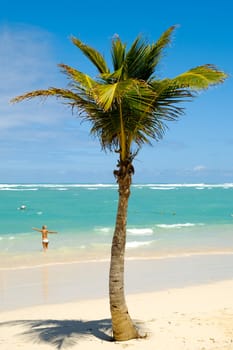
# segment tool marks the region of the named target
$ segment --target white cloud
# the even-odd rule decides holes
[[[0,74],[1,78],[0,91],[0,126],[1,130],[27,124],[40,123],[52,123],[61,117],[62,110],[58,108],[57,104],[49,102],[46,107],[46,113],[44,107],[37,101],[27,102],[13,105],[9,102],[13,97],[35,89],[44,88],[56,84],[56,80],[58,76],[60,77],[54,55],[53,48],[53,37],[47,32],[34,27],[18,26],[5,26],[0,26]],[[49,112],[53,117],[48,118]]]
[[[8,90],[12,90],[16,91],[20,88],[25,87],[31,88],[33,84],[39,80],[46,80],[46,78],[53,66],[54,62],[52,62],[52,48],[51,44],[52,40],[52,36],[46,32],[33,27],[18,26],[16,27],[2,26],[0,29],[0,48],[1,52],[0,63],[1,74],[5,79],[4,89],[8,86]]]
[[[4,164],[0,173],[0,182],[15,181],[20,181],[18,170],[22,171],[22,177],[26,177],[28,181],[35,179],[37,175],[33,171],[41,167],[62,169],[64,163],[72,162],[70,166],[77,166],[77,158],[84,153],[86,158],[94,156],[86,154],[88,149],[94,152],[96,146],[89,137],[86,131],[81,130],[79,123],[67,108],[53,99],[49,99],[43,104],[39,99],[15,104],[9,103],[12,98],[25,92],[52,86],[66,86],[67,81],[58,70],[57,62],[61,60],[55,57],[54,48],[57,41],[50,34],[37,28],[25,26],[0,26],[0,74],[1,78],[0,89],[0,163]],[[70,154],[73,158],[69,159]]]

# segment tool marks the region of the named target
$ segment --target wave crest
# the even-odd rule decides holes
[[[133,242],[128,242],[126,243],[126,247],[127,249],[132,248],[137,248],[141,246],[147,246],[152,244],[154,242],[152,241],[131,241]]]
[[[176,228],[191,227],[198,226],[202,226],[205,224],[201,223],[196,224],[194,223],[179,223],[177,224],[157,224],[156,226],[160,228],[169,229]]]
[[[140,235],[144,236],[147,235],[149,236],[153,234],[153,229],[149,228],[130,228],[126,230],[129,235],[137,235],[141,236]]]

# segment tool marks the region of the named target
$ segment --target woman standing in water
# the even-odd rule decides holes
[[[36,228],[32,228],[32,229],[41,233],[42,237],[42,244],[44,252],[46,252],[48,248],[48,244],[49,242],[48,237],[48,233],[59,233],[55,231],[50,231],[48,230],[46,225],[44,225],[43,224],[42,229]]]

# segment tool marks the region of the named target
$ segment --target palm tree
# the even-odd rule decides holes
[[[128,51],[118,36],[113,37],[111,53],[113,69],[111,71],[102,55],[95,49],[85,44],[75,37],[71,38],[73,44],[79,48],[98,70],[98,74],[95,79],[65,64],[59,64],[59,66],[70,82],[68,89],[51,87],[45,90],[36,90],[14,98],[11,102],[16,102],[37,97],[55,96],[64,103],[71,107],[72,111],[78,112],[78,117],[91,123],[90,133],[98,138],[103,149],[118,153],[119,159],[114,174],[118,184],[119,198],[115,229],[112,241],[109,286],[110,307],[112,318],[113,338],[120,341],[140,337],[139,332],[130,317],[125,299],[124,286],[124,265],[128,201],[132,179],[134,172],[133,161],[143,144],[149,143],[153,139],[157,141],[162,138],[166,129],[166,123],[177,119],[184,113],[184,109],[179,106],[180,102],[188,101],[195,97],[198,91],[206,89],[210,86],[221,83],[227,78],[226,74],[212,65],[208,64],[196,67],[171,79],[158,79],[155,73],[165,48],[170,42],[175,26],[172,26],[162,34],[156,43],[148,44],[143,37],[138,36]]]

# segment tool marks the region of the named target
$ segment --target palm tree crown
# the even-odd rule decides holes
[[[150,143],[151,138],[157,140],[162,137],[166,128],[166,122],[179,118],[184,112],[183,108],[179,106],[180,102],[187,101],[194,97],[197,91],[222,82],[226,79],[226,74],[218,70],[215,66],[208,64],[194,68],[172,79],[157,79],[155,73],[165,48],[170,42],[175,25],[166,30],[156,43],[148,44],[141,36],[137,37],[128,51],[118,36],[113,37],[111,49],[113,69],[112,73],[103,56],[96,50],[86,45],[73,36],[72,41],[94,65],[97,69],[99,74],[95,79],[65,64],[59,64],[62,72],[66,74],[70,82],[69,89],[51,88],[44,90],[38,90],[24,94],[13,99],[14,102],[39,96],[55,96],[78,111],[80,117],[90,121],[92,126],[91,133],[98,137],[103,148],[120,152],[120,159],[124,161],[136,154],[132,149],[136,144],[136,151],[145,143]]]

